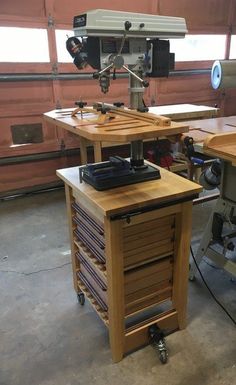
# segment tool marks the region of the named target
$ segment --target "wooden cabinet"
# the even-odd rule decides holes
[[[108,327],[113,360],[117,362],[127,353],[149,343],[148,327],[155,323],[161,328],[170,331],[184,328],[186,324],[186,313],[189,247],[191,231],[191,217],[192,199],[200,191],[201,187],[165,170],[161,170],[161,179],[118,188],[105,191],[97,191],[85,183],[79,183],[78,168],[73,168],[57,171],[58,175],[64,180],[65,184],[71,243],[74,286],[77,293],[82,291]]]

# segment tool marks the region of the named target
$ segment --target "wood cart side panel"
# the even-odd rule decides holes
[[[122,238],[122,221],[119,220],[115,221],[110,221],[109,219],[105,218],[104,226],[105,230],[106,254],[107,279],[108,293],[109,329],[109,335],[113,361],[116,362],[120,361],[123,357],[124,347],[124,334],[125,330],[124,319],[124,272],[123,261]]]
[[[173,295],[172,299],[173,305],[178,311],[178,318],[179,328],[182,329],[186,327],[186,318],[187,302],[188,286],[189,264],[190,242],[191,238],[192,226],[192,202],[190,201],[182,204],[182,208],[181,212],[177,214],[176,219],[176,231],[175,244],[174,263],[173,286]]]
[[[74,214],[73,213],[72,204],[74,200],[72,193],[72,188],[66,184],[65,185],[66,204],[67,210],[68,222],[69,228],[69,232],[71,247],[71,259],[72,263],[73,279],[74,288],[77,294],[80,291],[78,285],[77,272],[79,269],[79,262],[75,255],[77,250],[76,251],[76,246],[74,242],[73,231],[75,226],[73,223],[72,218]]]

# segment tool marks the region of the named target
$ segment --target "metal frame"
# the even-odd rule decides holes
[[[222,242],[214,240],[212,231],[214,214],[216,213],[221,215],[224,219],[224,223],[231,223],[231,219],[236,211],[236,187],[235,183],[236,177],[236,167],[232,166],[229,162],[222,161],[223,165],[223,171],[221,181],[220,197],[218,199],[209,219],[195,257],[198,266],[201,262],[203,257],[205,256],[210,259],[221,268],[233,275],[236,276],[236,263],[228,259],[226,255],[228,242],[234,237],[236,236],[236,226],[232,225],[232,231],[225,236],[222,237]],[[194,279],[197,269],[196,265],[191,266],[189,277],[191,281]]]

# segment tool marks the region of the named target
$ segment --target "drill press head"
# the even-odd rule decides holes
[[[74,17],[74,21],[73,25],[75,37],[69,38],[67,42],[67,49],[74,59],[74,63],[80,71],[88,65],[96,70],[94,77],[99,79],[101,88],[104,93],[108,91],[110,79],[110,72],[113,71],[113,78],[115,78],[115,71],[123,69],[133,71],[139,77],[141,82],[140,86],[145,86],[142,82],[143,76],[156,77],[168,76],[169,69],[173,68],[174,56],[169,51],[169,41],[162,39],[176,38],[180,38],[184,37],[187,30],[184,18],[145,14],[98,9],[95,9]]]

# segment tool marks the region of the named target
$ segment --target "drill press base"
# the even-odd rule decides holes
[[[80,182],[84,181],[89,184],[93,186],[97,190],[105,190],[121,186],[147,181],[159,179],[161,178],[159,170],[149,165],[145,164],[145,167],[141,168],[135,168],[131,166],[130,162],[122,158],[118,157],[112,157],[106,162],[97,163],[93,164],[89,164],[80,168]]]

